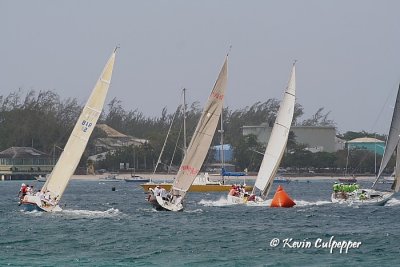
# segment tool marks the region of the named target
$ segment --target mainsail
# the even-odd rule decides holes
[[[395,190],[393,191],[398,192],[400,188],[400,147],[398,144],[396,153],[396,164],[395,168],[394,181],[392,185],[392,190]]]
[[[223,101],[227,84],[227,56],[216,82],[203,111],[185,155],[171,190],[173,195],[179,195],[183,198],[195,179],[202,165],[207,154],[214,135],[223,106]]]
[[[380,177],[388,163],[394,152],[400,140],[400,84],[397,95],[397,96],[392,119],[388,137],[385,148],[384,155],[383,155],[379,171],[377,177],[374,182],[373,185],[374,186]]]
[[[101,113],[110,83],[115,59],[116,49],[115,49],[108,61],[88,100],[73,130],[59,159],[53,170],[42,189],[42,193],[49,191],[52,198],[56,198],[57,203],[59,201],[69,181],[75,170],[86,147],[87,143]]]
[[[263,196],[267,196],[278,168],[285,149],[294,113],[295,99],[295,65],[294,63],[289,82],[279,109],[277,115],[267,146],[255,184],[254,193],[256,188],[261,191]]]

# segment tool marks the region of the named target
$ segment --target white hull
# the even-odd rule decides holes
[[[386,192],[378,191],[371,189],[359,189],[350,193],[346,192],[342,192],[332,193],[331,198],[332,203],[344,204],[349,205],[354,205],[358,206],[361,205],[382,206],[393,196],[394,192]]]
[[[172,203],[169,199],[161,197],[162,196],[155,196],[153,191],[151,188],[148,193],[147,200],[147,201],[151,203],[154,208],[159,211],[181,211],[183,210],[183,206],[181,201],[176,201],[175,199],[175,203]]]
[[[168,200],[164,200],[161,196],[156,196],[156,199],[159,205],[164,209],[168,211],[173,211],[178,212],[176,211],[181,211],[183,210],[183,206],[181,202],[173,203],[172,202]]]
[[[261,198],[257,197],[253,200],[250,200],[249,202],[247,195],[246,198],[243,194],[239,196],[236,196],[228,195],[227,198],[228,203],[233,204],[241,204],[254,203],[258,203],[263,202],[265,201]]]
[[[27,211],[32,211],[34,210],[48,212],[53,212],[62,211],[62,209],[57,205],[53,205],[44,201],[39,198],[39,196],[32,196],[26,195],[21,203],[21,206]]]

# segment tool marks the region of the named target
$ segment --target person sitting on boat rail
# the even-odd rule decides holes
[[[248,198],[247,201],[255,201],[256,197],[256,195],[255,194],[251,194]]]
[[[157,185],[154,189],[153,191],[154,195],[155,196],[159,196],[160,195],[160,191],[161,189],[159,185]]]
[[[27,186],[26,190],[26,194],[29,195],[34,195],[34,190],[33,185],[29,185],[31,186]]]
[[[340,190],[340,186],[336,181],[333,186],[333,189],[335,193],[339,192]]]
[[[228,195],[233,196],[235,196],[236,192],[236,187],[237,186],[233,185],[232,186],[228,194]]]
[[[239,189],[241,193],[246,194],[246,191],[244,185],[240,185],[240,189]]]
[[[25,195],[26,195],[27,187],[25,183],[23,183],[22,182],[21,187],[19,191],[18,195],[22,200]]]
[[[162,188],[159,189],[159,194],[162,198],[162,199],[166,200],[168,197],[168,193],[166,189]]]

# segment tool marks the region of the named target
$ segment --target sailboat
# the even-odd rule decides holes
[[[191,192],[228,192],[232,187],[232,185],[223,183],[219,181],[214,181],[210,179],[210,176],[207,172],[205,173],[198,174],[190,187],[188,191]],[[164,188],[166,190],[171,190],[173,183],[169,182],[156,183],[151,180],[149,182],[141,184],[140,185],[144,190],[146,192],[156,187]],[[158,167],[161,162],[161,160],[166,144],[169,135],[178,110],[174,115],[165,139],[160,153],[156,164],[153,172],[153,176],[155,174]],[[186,93],[185,87],[182,91],[183,99],[183,128],[184,135],[183,142],[183,150],[186,151],[186,132],[185,121]],[[238,173],[226,172],[224,167],[221,172],[221,176],[244,176],[246,173]],[[252,190],[253,186],[245,186],[246,190]],[[221,132],[223,131],[221,125]],[[222,115],[221,120],[222,122]]]
[[[228,55],[227,55],[217,80],[202,113],[180,167],[176,177],[168,194],[166,190],[156,188],[149,191],[148,200],[157,210],[178,211],[183,211],[183,201],[188,191],[195,179],[204,161],[207,154],[217,127],[220,115],[222,111],[224,97],[227,84],[227,65]]]
[[[390,128],[388,137],[378,174],[371,188],[362,189],[358,188],[351,192],[336,191],[331,194],[331,202],[336,203],[354,205],[377,205],[375,206],[383,205],[392,197],[394,193],[398,192],[400,188],[400,148],[399,144],[400,138],[400,85],[399,85]],[[396,164],[394,176],[395,176],[392,186],[390,191],[380,191],[374,189],[395,150],[396,150]]]
[[[261,165],[251,194],[238,190],[232,189],[228,195],[228,202],[236,204],[244,204],[248,202],[261,202],[265,200],[270,190],[285,150],[294,113],[295,99],[295,64],[294,62],[289,81],[279,108],[276,118]]]
[[[26,195],[20,203],[25,210],[29,211],[36,210],[49,212],[62,210],[58,204],[61,199],[70,179],[74,172],[86,147],[88,141],[102,111],[103,107],[110,83],[116,54],[117,46],[111,55],[86,104],[76,124],[58,161],[43,187],[36,195]]]

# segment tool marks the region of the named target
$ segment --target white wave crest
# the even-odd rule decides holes
[[[202,209],[188,210],[185,209],[184,212],[189,213],[201,213],[204,211]]]
[[[203,199],[199,201],[199,204],[204,206],[213,207],[211,206],[218,207],[225,206],[236,205],[233,203],[229,202],[227,198],[223,196],[218,200],[205,200]]]
[[[62,213],[63,214],[67,215],[71,215],[79,217],[100,218],[108,218],[117,216],[121,214],[123,214],[117,209],[112,208],[105,211],[101,211],[81,210],[63,210]]]
[[[295,200],[296,206],[300,207],[309,206],[317,206],[331,204],[333,203],[330,201],[323,200],[313,201],[297,200]]]
[[[224,206],[239,205],[228,201],[229,200],[225,197],[221,197],[220,199],[215,201],[211,200],[206,200],[202,199],[199,203],[200,205],[209,206]],[[313,201],[298,200],[294,200],[296,204],[295,208],[296,207],[315,206],[330,204],[332,202],[323,200]],[[251,201],[246,203],[247,206],[267,206],[269,207],[271,205],[272,199],[268,199],[262,202],[253,202]]]
[[[395,198],[390,198],[392,199],[389,199],[387,203],[386,202],[385,206],[396,206],[400,205],[400,200]]]

